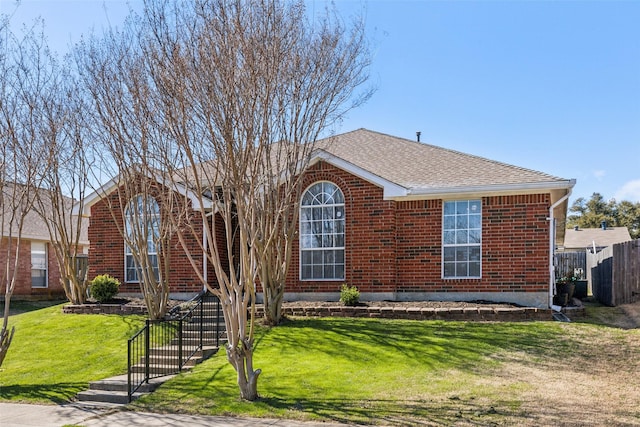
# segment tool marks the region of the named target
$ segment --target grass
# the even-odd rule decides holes
[[[14,338],[0,371],[0,400],[11,401],[47,403],[61,403],[71,400],[78,392],[87,388],[89,382],[126,372],[127,338],[143,326],[143,318],[138,316],[94,315],[71,315],[62,313],[62,305],[41,308],[41,304],[12,302],[12,309],[25,311],[10,317],[9,325],[16,328]]]
[[[562,324],[550,322],[524,323],[487,323],[399,321],[337,318],[319,319],[295,319],[277,328],[260,330],[257,341],[255,366],[264,369],[259,381],[260,400],[252,403],[240,401],[233,371],[222,352],[193,371],[167,383],[156,392],[135,404],[139,409],[157,411],[198,413],[213,415],[235,415],[365,423],[378,419],[391,424],[395,418],[428,420],[447,424],[459,419],[461,402],[470,421],[498,419],[496,407],[503,411],[517,410],[520,405],[517,392],[528,387],[525,381],[517,381],[497,387],[488,387],[484,379],[517,353],[521,357],[533,360],[562,358],[566,351],[579,350],[580,344],[564,337]],[[556,345],[548,345],[552,338]]]
[[[640,369],[640,330],[605,326],[614,323],[622,311],[612,312],[597,306],[585,323],[532,322],[528,323],[488,323],[425,321],[398,321],[382,319],[297,318],[275,328],[257,328],[255,366],[263,370],[258,383],[260,399],[255,402],[240,401],[234,373],[222,351],[199,366],[170,380],[154,393],[132,404],[132,409],[161,412],[281,418],[404,426],[417,425],[549,425],[568,418],[577,425],[640,425],[640,388],[635,380]],[[142,325],[142,318],[98,315],[63,315],[59,306],[31,310],[10,319],[16,326],[16,336],[0,374],[0,400],[60,403],[72,398],[90,382],[126,371],[126,339]]]

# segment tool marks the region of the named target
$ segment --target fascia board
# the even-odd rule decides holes
[[[121,183],[120,176],[113,178],[83,199],[82,213],[80,210],[80,202],[76,202],[72,209],[72,215],[81,215],[84,217],[90,217],[90,208],[104,197],[112,192]],[[213,201],[206,198],[200,198],[196,196],[194,192],[182,184],[176,183],[170,183],[174,190],[180,194],[189,198],[192,203],[193,210],[210,210],[214,208]],[[148,174],[148,177],[163,185],[167,185],[164,179],[157,174],[152,176]]]
[[[555,190],[567,190],[573,188],[576,181],[573,179],[557,181],[516,184],[473,186],[434,188],[418,188],[410,189],[404,197],[395,198],[398,200],[415,200],[438,199],[461,198],[469,198],[485,196],[513,195],[526,194],[536,194],[542,192],[549,192]]]
[[[313,155],[309,163],[309,167],[320,161],[324,161],[334,166],[371,183],[383,189],[383,199],[388,200],[398,198],[408,195],[406,188],[383,178],[371,172],[353,164],[343,159],[333,155],[323,150],[318,150]]]
[[[109,194],[119,185],[120,181],[120,177],[119,175],[111,179],[84,198],[82,202],[77,202],[73,205],[72,210],[72,215],[80,215],[84,217],[90,217],[90,208],[96,203],[102,199],[105,195]],[[81,204],[82,206],[82,212],[80,212]]]

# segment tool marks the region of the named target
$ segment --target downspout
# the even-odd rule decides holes
[[[549,242],[549,292],[548,290],[549,296],[548,306],[556,311],[560,311],[561,308],[553,305],[553,301],[555,280],[554,260],[555,238],[555,226],[554,209],[570,197],[573,188],[569,188],[567,194],[562,197],[549,207],[549,217],[546,219],[550,221]]]

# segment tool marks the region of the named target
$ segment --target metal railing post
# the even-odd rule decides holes
[[[132,348],[131,350],[132,344],[132,339],[128,340],[127,353],[128,364],[127,373],[127,382],[128,400],[129,404],[132,400],[132,391],[131,393],[132,387],[132,361],[131,363],[132,357]]]
[[[178,321],[178,370],[181,371],[183,366],[183,321],[181,317]]]
[[[199,331],[199,343],[201,350],[204,350],[203,341],[204,316],[204,306],[205,302],[206,294],[201,298],[200,303],[200,310]]]
[[[145,378],[144,382],[148,383],[150,375],[150,333],[151,323],[149,319],[146,320],[145,337],[145,346],[144,350],[145,366]]]
[[[220,301],[218,297],[217,296],[215,300],[216,304],[216,318],[215,329],[216,343],[216,347],[219,348],[220,328],[220,309],[221,309],[220,305]]]

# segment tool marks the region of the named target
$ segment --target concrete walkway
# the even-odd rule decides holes
[[[65,425],[75,425],[85,427],[129,427],[134,426],[157,427],[179,426],[202,427],[239,427],[243,426],[272,427],[343,427],[348,425],[322,422],[303,422],[287,420],[221,417],[217,416],[198,416],[133,412],[119,409],[102,409],[72,404],[60,405],[39,405],[6,403],[0,402],[0,427],[61,427]]]

